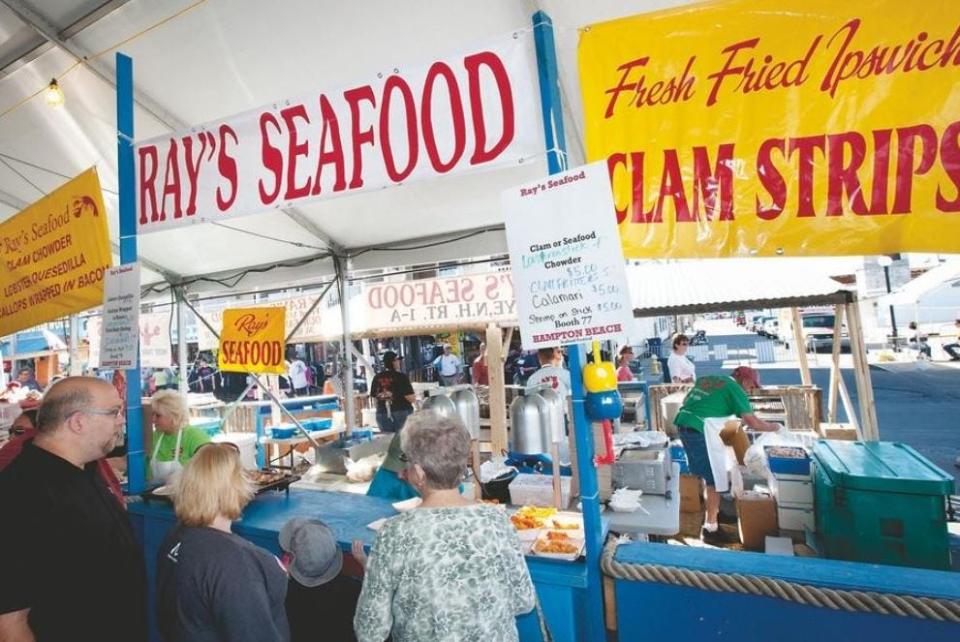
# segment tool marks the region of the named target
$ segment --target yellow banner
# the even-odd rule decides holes
[[[3,268],[0,272],[0,337],[103,304],[103,272],[113,265],[108,233],[107,215],[96,170],[91,168],[14,216],[0,224],[0,258]]]
[[[641,15],[596,25],[581,31],[578,53],[583,96],[588,161],[607,159],[626,257],[720,257],[876,254],[904,251],[960,253],[960,2],[903,2],[899,0],[730,0]]]
[[[227,309],[223,311],[223,323],[218,354],[218,366],[221,371],[275,374],[284,374],[286,370],[284,354],[285,326],[285,307],[264,307]]]

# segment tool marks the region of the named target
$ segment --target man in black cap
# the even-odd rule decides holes
[[[304,518],[295,518],[285,523],[279,534],[279,543],[284,552],[283,561],[290,576],[286,601],[286,610],[291,632],[291,642],[312,642],[318,639],[318,623],[322,626],[323,639],[346,641],[354,641],[353,618],[361,588],[359,581],[341,574],[343,560],[342,553],[332,532],[322,521]]]
[[[386,351],[382,357],[384,369],[372,379],[370,395],[377,400],[376,419],[381,431],[387,433],[395,433],[401,430],[407,418],[413,412],[413,403],[416,397],[409,379],[405,374],[397,371],[397,354],[392,351]]]

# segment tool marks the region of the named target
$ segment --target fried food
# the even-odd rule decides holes
[[[285,472],[266,470],[257,470],[255,471],[248,471],[249,479],[255,484],[260,485],[264,485],[276,482],[282,479],[286,476]]]
[[[575,544],[570,540],[556,540],[549,539],[545,540],[538,540],[534,546],[535,551],[541,553],[564,554],[573,554],[578,552],[579,546]]]
[[[556,531],[548,531],[546,534],[547,539],[553,541],[568,541],[571,539],[567,533]]]
[[[532,506],[524,506],[511,516],[511,521],[518,530],[527,530],[545,527],[547,519],[557,512],[555,508],[540,507]]]

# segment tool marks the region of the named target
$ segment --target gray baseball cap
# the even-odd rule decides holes
[[[279,533],[279,543],[281,548],[292,557],[287,571],[298,583],[309,588],[319,586],[332,580],[341,572],[343,558],[342,553],[332,532],[326,524],[319,520],[297,517],[284,524]]]

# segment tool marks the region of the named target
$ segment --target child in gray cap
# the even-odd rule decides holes
[[[285,523],[279,534],[279,545],[285,553],[283,560],[289,574],[286,610],[291,632],[291,642],[314,642],[320,629],[325,639],[351,641],[355,639],[352,622],[361,588],[359,581],[341,574],[343,555],[330,528],[319,519],[295,518]]]

